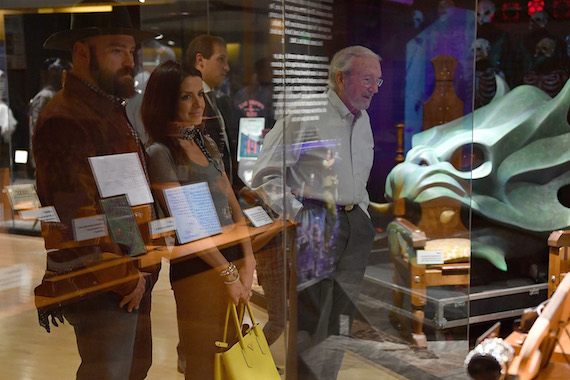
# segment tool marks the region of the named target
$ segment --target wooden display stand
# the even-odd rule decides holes
[[[223,233],[221,234],[173,247],[171,251],[163,245],[151,240],[147,245],[147,253],[139,256],[133,257],[122,256],[118,257],[112,253],[104,254],[101,261],[85,269],[76,271],[69,274],[52,277],[49,282],[53,283],[58,282],[62,283],[70,277],[74,277],[73,283],[80,285],[75,289],[63,289],[64,293],[51,296],[44,294],[36,295],[36,306],[45,307],[55,303],[64,303],[93,292],[105,291],[122,283],[134,280],[130,278],[122,278],[112,282],[88,284],[106,271],[111,271],[129,261],[135,261],[139,263],[139,267],[144,268],[160,263],[163,257],[172,261],[177,260],[182,260],[193,257],[213,247],[223,248],[238,244],[245,239],[252,239],[264,233],[272,234],[282,230],[284,225],[279,219],[273,223],[262,227],[232,226],[223,227]],[[47,231],[44,226],[42,233],[49,233],[46,243],[46,248],[71,248],[102,243],[104,238],[98,241],[92,240],[80,242],[62,242],[56,231]],[[133,207],[135,215],[140,211],[137,221],[144,237],[144,229],[148,230],[147,224],[150,220],[150,205]],[[148,212],[140,209],[148,208]]]
[[[423,330],[423,324],[425,315],[424,310],[426,303],[427,287],[451,285],[469,285],[469,261],[457,263],[430,265],[418,264],[415,252],[425,248],[427,240],[425,233],[407,220],[397,217],[388,227],[389,244],[395,268],[394,277],[394,283],[404,282],[403,286],[411,288],[411,299],[413,318],[412,338],[419,347],[427,347],[427,340]],[[403,294],[395,289],[393,295],[394,307],[403,308]],[[403,254],[407,247],[411,249],[412,255],[408,249],[408,255]],[[402,242],[408,245],[402,248]]]
[[[161,259],[151,248],[147,254],[135,257],[124,256],[119,252],[102,252],[100,257],[96,264],[84,263],[85,268],[45,279],[40,287],[36,288],[36,297],[35,301],[37,307],[44,307],[54,303],[64,303],[85,295],[108,290],[117,286],[137,279],[137,277],[131,277],[120,276],[122,269],[128,262],[137,260],[141,262],[140,268],[159,263]],[[65,239],[57,226],[52,228],[51,223],[42,223],[42,232],[47,250],[60,249],[70,249],[93,246],[106,246],[110,248],[114,246],[110,236],[79,241]],[[132,207],[135,220],[141,233],[144,243],[148,246],[152,244],[148,225],[151,220],[151,205],[146,204]],[[78,217],[85,217],[97,215],[95,207],[85,207],[78,210]],[[142,256],[152,256],[143,265]]]
[[[565,276],[532,326],[527,335],[517,332],[513,333],[505,340],[515,348],[516,355],[508,370],[508,375],[519,380],[542,379],[568,379],[570,375],[570,328],[568,324],[570,320],[570,276]]]
[[[2,213],[2,217],[4,221],[9,220],[12,216],[10,204],[8,196],[5,190],[3,190],[0,196],[0,202],[3,208]],[[10,185],[10,168],[0,168],[0,189],[5,189],[5,185],[6,186]]]
[[[550,298],[554,291],[570,270],[570,230],[559,230],[551,233],[548,239],[549,253],[549,266],[548,295]]]
[[[506,338],[506,342],[513,346],[516,356],[507,373],[517,376],[519,380],[534,379],[568,379],[570,372],[570,327],[568,323],[570,319],[570,276],[566,276],[570,270],[570,231],[557,230],[551,233],[548,239],[549,253],[549,270],[548,293],[549,299],[545,307],[541,311],[539,316],[528,333],[515,331]]]

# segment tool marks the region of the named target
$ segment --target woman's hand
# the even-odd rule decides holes
[[[232,302],[236,305],[243,302],[248,302],[250,297],[249,291],[246,291],[241,281],[237,281],[232,284],[226,284],[226,290],[229,297]]]
[[[248,255],[244,260],[242,265],[240,265],[239,272],[239,280],[232,284],[226,284],[226,289],[229,297],[234,304],[245,303],[250,301],[251,295],[251,291],[253,280],[253,274],[255,267],[255,259],[252,255]]]
[[[251,296],[251,290],[253,282],[253,275],[255,268],[256,264],[255,259],[253,255],[249,255],[245,257],[243,266],[241,266],[239,270],[240,276],[240,280],[249,297]]]

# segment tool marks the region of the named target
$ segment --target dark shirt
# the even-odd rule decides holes
[[[217,97],[214,91],[210,91],[205,94],[205,105],[204,116],[208,118],[204,123],[204,133],[213,140],[222,158],[227,176],[236,192],[244,186],[237,173],[237,139],[238,135],[237,130],[234,126],[231,102],[228,96],[223,96]],[[227,137],[227,142],[224,136],[224,130]]]

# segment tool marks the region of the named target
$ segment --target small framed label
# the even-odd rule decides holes
[[[173,217],[169,217],[160,219],[149,222],[150,233],[152,238],[160,237],[175,231],[176,227],[175,218]]]
[[[264,209],[260,206],[256,206],[242,211],[245,212],[244,213],[252,223],[254,227],[260,227],[274,222]]]
[[[104,215],[95,215],[95,216],[73,219],[72,223],[75,241],[80,241],[98,238],[108,236],[108,232],[106,223],[106,219]]]
[[[8,196],[10,202],[12,207],[16,211],[42,207],[35,189],[34,185],[30,184],[23,184],[21,185],[17,185],[5,186]]]
[[[443,251],[434,251],[418,250],[417,253],[417,264],[430,265],[439,264],[444,264]]]
[[[44,207],[33,209],[21,211],[19,212],[20,216],[24,219],[29,219],[38,220],[46,222],[60,222],[57,212],[53,206]]]

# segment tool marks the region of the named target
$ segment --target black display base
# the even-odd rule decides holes
[[[503,320],[516,318],[521,316],[526,308],[535,307],[547,298],[548,283],[535,283],[529,278],[511,279],[472,286],[450,286],[428,287],[426,297],[424,331],[429,339],[433,339],[427,332],[435,332],[435,340],[450,339],[449,332],[455,329],[485,322]],[[393,282],[393,264],[389,259],[389,253],[385,252],[381,255],[388,259],[378,260],[367,268],[363,284],[362,291],[359,303],[363,305],[363,313],[371,324],[380,330],[386,330],[385,318],[377,318],[374,314],[378,313],[389,314],[392,325],[394,316],[412,320],[410,297],[410,289]],[[394,307],[393,296],[393,291],[398,291],[405,297],[402,307]],[[466,339],[464,328],[458,339]],[[374,323],[375,319],[382,322]]]

